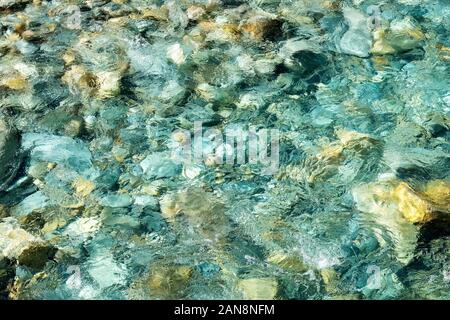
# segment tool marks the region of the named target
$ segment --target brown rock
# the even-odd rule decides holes
[[[21,254],[19,255],[18,260],[19,264],[26,266],[32,269],[37,270],[42,269],[48,261],[54,257],[57,251],[57,249],[51,246],[44,244],[38,243],[40,244],[35,244],[23,250]]]
[[[278,19],[262,16],[256,16],[249,19],[240,26],[240,30],[245,34],[249,35],[253,40],[257,41],[261,41],[265,40],[274,41],[282,35],[282,22]]]

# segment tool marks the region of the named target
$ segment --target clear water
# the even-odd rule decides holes
[[[377,1],[199,0],[175,1],[149,0],[85,1],[40,1],[0,0],[0,219],[0,297],[8,299],[450,299],[450,215],[449,116],[450,6],[446,0],[398,0],[381,3]],[[179,137],[174,132],[196,133],[195,124],[201,122],[203,130],[216,129],[220,132],[250,132],[251,127],[279,134],[279,150],[273,149],[274,170],[266,173],[264,162],[251,163],[248,149],[243,163],[190,162],[177,159],[186,135]],[[206,133],[199,143],[209,153],[217,151]]]

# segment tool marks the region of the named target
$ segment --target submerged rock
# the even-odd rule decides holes
[[[398,260],[406,264],[412,259],[419,235],[420,227],[426,223],[433,220],[442,218],[447,219],[450,213],[448,205],[443,203],[448,203],[450,195],[450,191],[448,183],[444,181],[431,181],[424,186],[422,190],[415,191],[407,183],[395,181],[390,181],[375,183],[359,187],[353,190],[353,195],[358,209],[367,214],[363,218],[371,228],[385,228],[387,231],[376,235],[381,236],[384,234],[392,239]],[[378,238],[382,244],[386,243],[386,239]]]
[[[96,254],[88,260],[89,274],[98,286],[103,289],[116,285],[121,285],[125,283],[127,274],[125,266],[118,263],[114,260],[114,258],[110,252],[101,252]]]
[[[38,270],[42,269],[49,260],[53,259],[57,250],[57,249],[53,247],[46,244],[35,244],[23,250],[18,258],[19,264],[26,266],[33,270]]]
[[[390,27],[387,29],[380,28],[374,31],[374,43],[371,52],[375,54],[391,54],[404,52],[420,46],[425,39],[425,35],[419,27],[412,17],[406,17],[402,19],[397,19],[390,22]]]
[[[20,158],[20,136],[18,132],[13,128],[9,125],[5,119],[0,119],[0,191],[4,190],[14,177],[21,163]]]
[[[130,298],[135,299],[147,299],[150,297],[158,299],[182,299],[191,279],[193,271],[193,268],[183,265],[168,265],[161,262],[156,262],[150,266],[148,274],[134,283],[131,287],[129,293]]]
[[[23,217],[28,215],[34,212],[34,211],[38,211],[43,209],[49,205],[49,199],[41,190],[32,194],[21,201],[18,205],[13,208],[11,213],[15,216],[19,217]]]
[[[344,8],[343,13],[349,29],[343,36],[340,41],[340,48],[342,52],[348,54],[357,56],[363,58],[368,57],[370,50],[372,46],[372,38],[371,33],[368,27],[368,17],[360,11],[356,9],[352,8]]]
[[[448,67],[449,55],[447,7],[443,1],[303,0],[172,0],[54,1],[0,0],[0,296],[15,299],[384,299],[448,298],[449,183],[449,118]],[[185,146],[201,141],[203,160],[188,162]],[[212,130],[223,133],[224,143],[216,146],[210,139]],[[217,164],[217,155],[238,155],[238,161]],[[263,167],[269,156],[274,163],[270,174]],[[183,132],[203,136],[191,142]],[[248,139],[243,148],[232,140]],[[264,129],[271,139],[264,142]]]
[[[68,137],[44,134],[29,133],[24,135],[22,144],[25,149],[30,151],[31,161],[34,162],[43,162],[41,161],[51,162],[68,167],[80,173],[87,173],[92,166],[91,155],[90,151],[82,141],[73,139]]]
[[[2,9],[11,7],[28,3],[31,0],[0,0],[0,8],[2,8]]]
[[[16,220],[12,218],[8,218],[3,220],[0,224],[0,251],[2,256],[9,258],[17,259],[24,250],[30,247],[35,243],[39,242],[39,239],[26,231],[20,227]]]
[[[34,271],[41,270],[49,260],[53,258],[57,250],[56,248],[46,243],[37,237],[34,236],[21,228],[15,220],[11,218],[8,218],[0,223],[0,259],[2,256],[11,259],[16,259],[19,264],[27,267]]]
[[[170,158],[167,154],[163,153],[156,153],[148,156],[143,160],[140,164],[145,175],[149,178],[157,178],[172,177],[178,175],[181,171],[181,165]]]
[[[162,217],[174,225],[174,227],[181,227],[185,229],[186,225],[193,229],[205,241],[213,243],[224,244],[231,231],[231,221],[225,214],[225,206],[221,199],[210,192],[206,192],[200,188],[196,187],[192,187],[185,190],[181,190],[175,193],[168,193],[161,197],[159,204]]]
[[[277,290],[278,285],[276,279],[268,278],[252,278],[240,280],[238,284],[238,288],[242,291],[245,299],[252,300],[275,300],[276,296],[278,289]]]
[[[112,194],[104,197],[100,200],[100,204],[103,206],[111,207],[115,208],[126,207],[130,206],[132,202],[132,200],[130,196],[126,194]]]
[[[247,35],[252,39],[258,41],[266,40],[273,41],[281,38],[282,32],[281,28],[282,22],[275,17],[268,14],[260,15],[254,14],[247,20],[241,23],[239,28],[243,33]]]

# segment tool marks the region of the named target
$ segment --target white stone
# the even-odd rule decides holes
[[[167,57],[174,63],[178,65],[179,65],[183,64],[186,60],[186,57],[182,48],[180,44],[178,43],[177,43],[170,46],[167,51]]]
[[[358,10],[351,8],[343,8],[344,16],[346,21],[349,26],[349,30],[344,34],[340,41],[340,48],[342,52],[348,54],[353,55],[364,58],[369,56],[369,53],[372,46],[372,36],[368,26],[367,20],[367,16]]]
[[[187,17],[191,20],[197,20],[202,16],[205,14],[205,10],[202,7],[192,6],[187,9]]]
[[[100,229],[101,223],[98,217],[82,217],[73,222],[67,226],[66,231],[65,229],[64,234],[70,237],[77,238],[86,239],[94,234]]]
[[[44,208],[47,206],[49,200],[47,196],[46,196],[40,191],[38,191],[25,198],[25,199],[16,206],[14,207],[12,211],[13,215],[18,216],[24,216],[29,214],[36,210]]]
[[[18,258],[22,251],[28,247],[33,243],[39,241],[39,239],[29,233],[25,230],[20,227],[15,219],[11,218],[5,218],[0,225],[0,256],[4,256],[10,258]]]
[[[183,169],[183,176],[188,179],[194,179],[200,175],[201,171],[201,167],[197,165],[186,165]]]
[[[130,206],[132,204],[132,200],[130,196],[127,194],[110,194],[100,199],[100,204],[103,206],[117,208]]]
[[[110,71],[100,72],[96,74],[98,85],[98,90],[97,94],[100,99],[106,99],[118,95],[120,92],[120,87],[121,73],[116,71],[108,72]]]
[[[125,266],[116,263],[113,256],[110,252],[100,254],[96,255],[88,261],[89,269],[89,274],[99,286],[99,287],[103,289],[109,287],[113,285],[121,285],[125,283],[126,279],[126,270]]]

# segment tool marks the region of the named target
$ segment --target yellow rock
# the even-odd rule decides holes
[[[19,40],[20,40],[20,35],[17,33],[12,33],[6,36],[6,40],[9,42],[15,42]]]
[[[237,287],[242,291],[245,299],[250,300],[274,300],[276,297],[278,289],[278,284],[275,278],[251,278],[247,279],[240,280]]]
[[[400,20],[395,20],[391,22],[389,30],[384,37],[387,43],[397,51],[401,51],[413,49],[415,47],[419,44],[419,42],[425,39],[425,34],[420,30],[419,26],[415,23],[413,19],[409,17],[405,17],[404,19]]]
[[[52,162],[48,162],[50,163],[47,163],[47,169],[49,170],[53,170],[56,166],[57,164]]]
[[[436,45],[436,47],[439,51],[439,56],[441,60],[445,60],[446,61],[450,60],[450,47],[447,47],[441,44]]]
[[[392,54],[396,52],[396,50],[385,41],[385,30],[381,29],[378,29],[373,32],[374,42],[371,52],[374,54],[383,55],[388,54]]]
[[[81,91],[91,95],[96,91],[97,81],[95,76],[86,70],[83,66],[79,65],[74,65],[62,76],[62,81],[68,84],[69,88]]]
[[[8,206],[1,204],[0,205],[0,219],[7,217],[9,214],[9,210]]]
[[[67,223],[67,222],[64,218],[60,217],[58,217],[46,223],[42,229],[40,230],[44,233],[48,233],[52,232],[61,227],[65,226]]]
[[[327,269],[322,269],[320,272],[325,285],[328,285],[332,283],[337,277],[336,271],[335,270],[330,268],[325,268]]]
[[[56,30],[56,24],[54,23],[50,23],[46,25],[46,29],[50,32],[52,32]]]
[[[334,296],[339,294],[340,292],[338,285],[338,275],[336,271],[334,269],[330,268],[325,268],[320,271],[321,276],[325,287],[325,290],[330,294]]]
[[[0,222],[0,256],[5,256],[9,258],[18,258],[22,251],[29,247],[33,244],[39,242],[39,239],[38,239],[24,229],[20,228],[16,222],[11,220],[6,221],[6,218],[4,222]]]
[[[344,149],[343,149],[342,145],[338,144],[330,144],[330,145],[323,147],[323,149],[317,155],[317,159],[326,161],[328,164],[335,163],[336,163],[343,159],[342,153]]]
[[[164,6],[159,7],[147,8],[142,11],[142,15],[141,18],[147,19],[151,19],[163,21],[168,21],[169,19],[169,13],[168,9]]]
[[[337,11],[341,9],[341,1],[323,1],[321,4],[322,7],[328,10],[335,11]]]
[[[86,197],[95,189],[95,185],[92,181],[85,179],[81,177],[79,177],[73,182],[73,186],[77,195],[82,197]]]
[[[201,21],[198,25],[198,26],[202,31],[207,32],[213,31],[216,27],[216,24],[212,21]]]
[[[68,50],[63,54],[62,58],[65,63],[65,64],[69,65],[73,63],[75,60],[75,54],[72,50]]]
[[[192,268],[185,266],[181,266],[176,269],[175,272],[176,277],[180,278],[181,280],[185,281],[189,280],[192,274]]]
[[[397,201],[399,210],[407,221],[414,223],[423,223],[432,220],[432,209],[431,205],[416,194],[406,183],[402,182],[393,190],[393,198]]]
[[[282,233],[280,232],[275,231],[271,230],[272,231],[267,231],[260,234],[261,238],[268,241],[280,241],[284,240],[284,237]]]
[[[143,285],[144,293],[148,287],[150,295],[163,299],[177,299],[182,297],[184,291],[187,286],[193,272],[192,268],[185,266],[173,266],[160,264],[156,264],[150,268],[150,273],[141,285]]]
[[[36,33],[31,30],[27,30],[23,31],[21,35],[24,40],[31,41],[37,38]]]
[[[309,24],[313,24],[314,20],[308,16],[300,15],[298,13],[288,9],[285,8],[280,11],[280,15],[291,23],[299,25]]]
[[[214,39],[214,41],[225,42],[235,42],[239,40],[241,35],[239,27],[236,23],[223,23],[219,24],[214,22],[209,21],[205,21],[198,24],[198,26],[203,33],[207,34],[207,38]]]
[[[389,245],[393,247],[398,261],[405,264],[409,263],[413,257],[417,243],[418,231],[418,227],[406,219],[400,210],[399,205],[400,199],[407,201],[405,198],[410,196],[409,187],[403,186],[397,189],[398,195],[395,191],[399,185],[398,181],[395,180],[391,181],[383,181],[359,186],[352,191],[357,209],[363,213],[361,216],[363,222],[374,231],[374,234],[382,247],[388,244],[383,236],[389,236],[392,241]],[[387,230],[386,235],[380,230]],[[404,205],[403,210],[407,210],[406,205]],[[412,214],[410,218],[416,218]]]
[[[64,204],[61,205],[62,208],[71,209],[82,209],[85,205],[83,201],[81,201],[77,202]]]
[[[25,77],[19,74],[15,74],[13,75],[7,76],[3,79],[1,81],[1,85],[13,90],[24,90],[27,86],[27,81]]]
[[[97,94],[99,98],[104,99],[110,98],[119,94],[120,92],[120,82],[122,75],[120,71],[113,71],[111,72],[107,71],[96,74],[98,89]]]
[[[420,225],[439,218],[441,214],[448,214],[450,211],[450,185],[448,181],[444,180],[435,180],[429,181],[423,188],[414,189],[406,183],[398,180],[388,180],[361,186],[353,190],[353,195],[358,209],[364,213],[364,219],[368,221],[370,226],[377,229],[377,225],[382,226],[388,230],[392,238],[394,247],[397,254],[397,259],[402,262],[407,263],[412,259],[416,245]],[[382,246],[384,242],[382,237],[377,237]]]
[[[159,196],[161,193],[162,189],[164,189],[163,183],[162,182],[157,180],[150,184],[146,185],[143,186],[141,190],[143,193],[154,196]]]
[[[67,124],[64,129],[66,135],[70,136],[71,137],[76,137],[80,135],[83,129],[83,123],[81,119],[71,119]]]
[[[206,239],[216,242],[220,242],[225,239],[228,234],[231,230],[231,223],[225,214],[224,205],[216,195],[202,188],[196,187],[193,187],[173,193],[167,194],[160,199],[160,208],[162,216],[172,222],[176,222],[174,219],[177,215],[182,214],[186,217],[191,226]]]
[[[379,70],[384,66],[388,65],[389,64],[389,60],[386,57],[378,55],[379,56],[374,56],[372,57],[372,61],[373,61],[377,70]]]
[[[428,182],[423,191],[425,196],[429,199],[436,208],[438,210],[448,213],[450,212],[450,183],[445,180],[433,180]]]
[[[177,199],[176,195],[172,194],[167,194],[162,197],[162,198],[159,203],[160,205],[160,209],[163,217],[167,219],[172,219],[176,217],[181,211],[180,203],[177,200]]]
[[[268,262],[276,265],[285,270],[299,272],[304,272],[308,269],[302,261],[298,256],[289,255],[282,253],[274,253],[269,256],[267,260]]]

